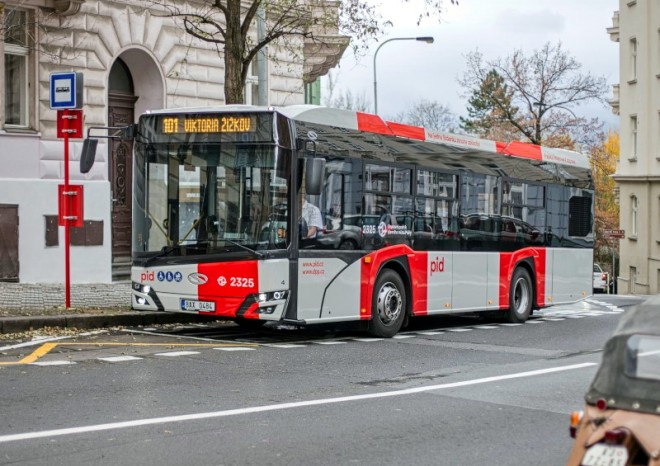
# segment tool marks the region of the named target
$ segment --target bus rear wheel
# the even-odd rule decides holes
[[[368,329],[369,333],[374,336],[379,337],[392,338],[400,329],[405,319],[406,307],[406,299],[405,288],[402,280],[398,274],[391,270],[384,270],[377,279],[372,302],[372,314]]]
[[[512,323],[523,323],[528,319],[531,313],[533,302],[533,290],[531,278],[529,273],[524,267],[519,267],[515,270],[511,281],[509,307],[506,316],[508,321]]]

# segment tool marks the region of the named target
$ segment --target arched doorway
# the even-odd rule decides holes
[[[109,139],[109,179],[111,187],[112,203],[112,270],[113,280],[130,279],[131,255],[132,190],[132,141],[113,139]],[[108,126],[125,126],[131,124],[135,121],[135,103],[139,97],[135,96],[133,78],[127,65],[121,58],[117,58],[112,66],[109,79],[108,110]]]

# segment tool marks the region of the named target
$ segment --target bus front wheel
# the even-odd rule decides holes
[[[406,299],[405,288],[402,280],[396,272],[386,269],[378,277],[374,291],[372,306],[372,314],[368,329],[369,333],[374,336],[389,338],[393,337],[400,329],[404,321],[406,310]]]
[[[509,308],[506,316],[508,321],[512,323],[523,323],[528,319],[531,313],[533,302],[533,290],[531,278],[529,273],[524,267],[518,267],[515,271],[511,280],[511,286],[509,292]]]

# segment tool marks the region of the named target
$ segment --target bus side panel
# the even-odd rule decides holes
[[[442,312],[447,312],[452,310],[452,285],[453,263],[453,254],[450,250],[440,252],[429,252],[427,260],[428,264],[427,268],[428,272],[428,314],[432,314]],[[413,289],[417,285],[413,283]]]
[[[337,278],[329,285],[324,298],[321,316],[322,320],[358,320],[360,317],[360,287],[359,289],[361,265],[360,267],[360,261],[356,261],[347,268],[342,271]]]
[[[347,266],[346,262],[332,258],[300,258],[298,272],[298,288],[297,319],[310,323],[322,320],[326,322],[336,321],[355,320],[360,319],[360,260]]]
[[[290,289],[289,276],[289,259],[268,259],[267,261],[258,261],[258,274],[259,292],[285,291]]]
[[[552,292],[548,299],[552,304],[567,303],[574,302],[592,294],[593,268],[593,252],[591,249],[569,248],[562,249],[553,249],[548,251],[548,262],[550,265],[548,273],[548,281],[552,282],[551,290]]]
[[[496,310],[500,308],[499,304],[501,261],[501,255],[496,253],[497,254],[488,254],[488,277],[487,286],[486,309],[491,310]]]
[[[480,252],[476,253],[464,252],[455,252],[453,256],[452,310],[482,310],[487,307],[488,281],[488,256],[491,254]]]

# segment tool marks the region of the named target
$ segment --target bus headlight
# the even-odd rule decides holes
[[[147,294],[151,291],[151,286],[149,285],[144,285],[140,283],[136,282],[132,282],[132,289],[137,292]]]
[[[288,295],[288,291],[276,291],[272,292],[262,292],[255,296],[256,301],[261,304],[261,303],[265,303],[271,301],[277,301],[286,299]]]

